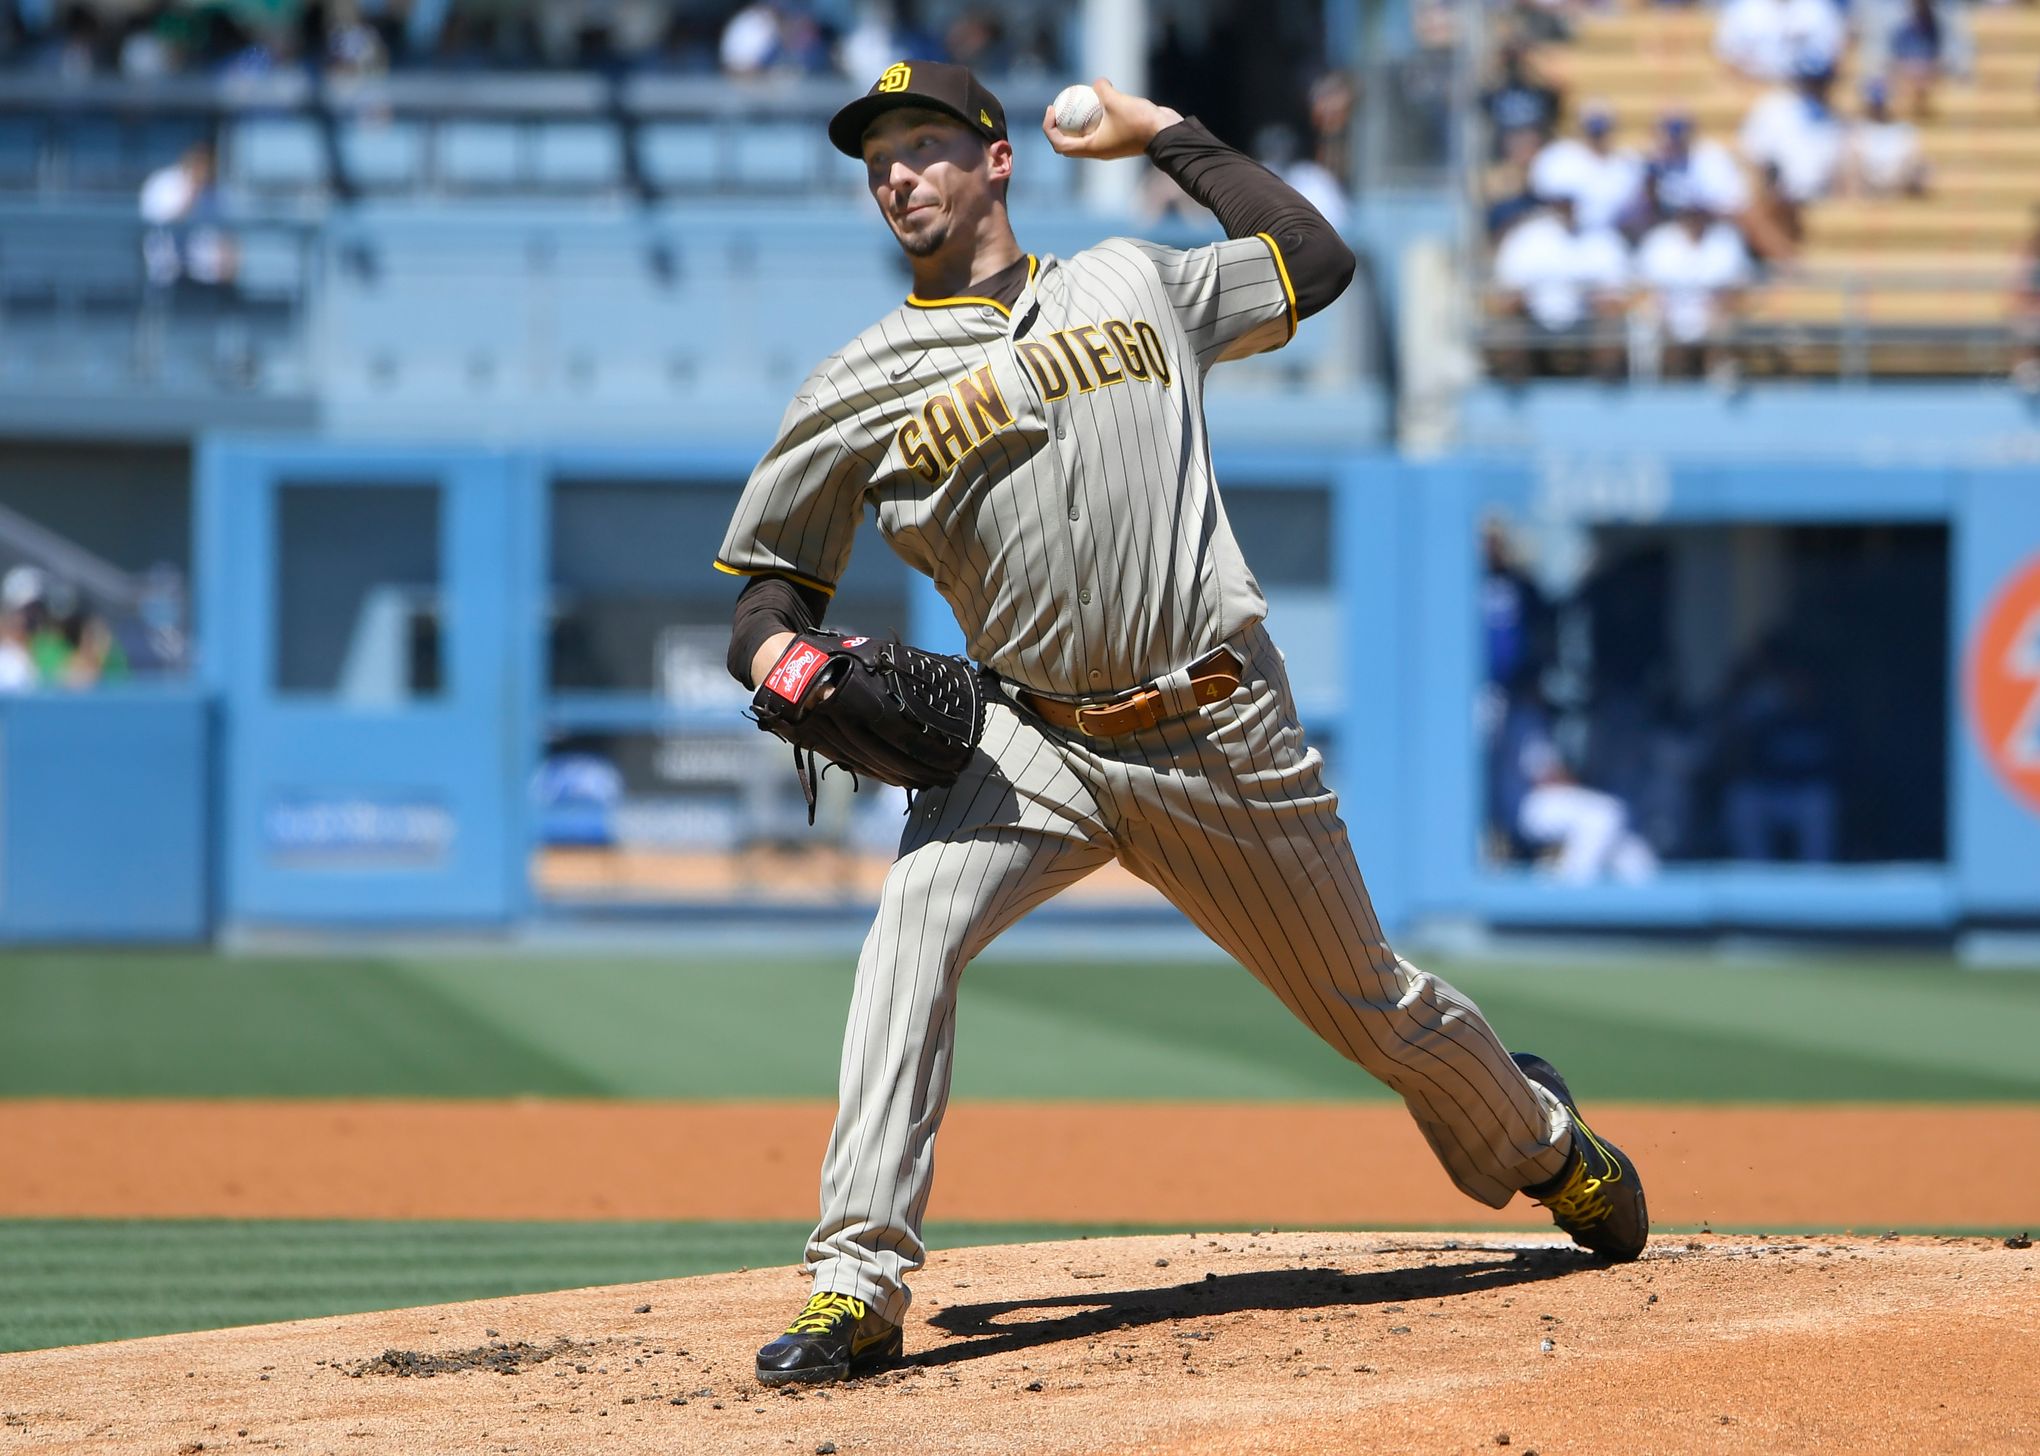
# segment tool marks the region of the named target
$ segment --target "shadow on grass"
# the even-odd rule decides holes
[[[909,1357],[907,1365],[934,1367],[992,1355],[1002,1355],[1119,1330],[1254,1311],[1278,1312],[1357,1306],[1460,1296],[1546,1280],[1602,1265],[1584,1253],[1556,1248],[1514,1251],[1503,1257],[1484,1250],[1474,1259],[1409,1268],[1359,1273],[1324,1267],[1203,1276],[1198,1282],[1132,1290],[1095,1290],[1042,1298],[955,1305],[929,1316],[928,1324],[959,1341]]]

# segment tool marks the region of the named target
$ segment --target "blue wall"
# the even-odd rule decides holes
[[[203,938],[210,930],[210,824],[214,795],[209,766],[209,706],[205,695],[195,691],[103,688],[91,693],[0,697],[0,938],[9,941],[187,941]]]
[[[740,480],[749,454],[733,450],[431,451],[244,440],[207,449],[200,482],[209,622],[229,624],[204,643],[227,734],[223,907],[227,920],[513,923],[532,911],[524,884],[531,818],[522,801],[543,721],[564,709],[543,702],[544,515],[550,478],[591,470],[672,482]],[[1480,751],[1470,706],[1480,685],[1478,523],[1490,509],[1581,523],[1945,521],[1954,546],[1951,656],[1959,657],[1978,614],[2016,570],[2040,557],[2040,510],[2031,473],[2020,469],[1808,466],[1658,458],[1561,469],[1535,459],[1410,463],[1335,448],[1215,451],[1235,497],[1268,486],[1328,490],[1335,548],[1327,591],[1278,594],[1270,627],[1289,649],[1307,722],[1327,738],[1358,854],[1388,925],[1455,919],[1682,928],[1740,924],[1855,930],[1947,928],[1968,917],[2040,919],[2040,812],[2017,799],[1982,758],[1951,694],[1951,849],[1946,862],[1867,866],[1675,866],[1647,885],[1568,888],[1478,861]],[[273,608],[261,493],[307,475],[331,481],[444,481],[463,524],[445,536],[453,657],[470,663],[466,686],[432,711],[318,709],[283,701],[266,674],[271,645],[256,627]],[[336,805],[430,808],[445,844],[370,843],[367,863],[302,854],[276,838],[273,809],[311,782]],[[649,698],[595,703],[615,725],[687,730],[686,715]],[[939,603],[926,591],[915,598],[908,630],[935,644],[945,639]]]

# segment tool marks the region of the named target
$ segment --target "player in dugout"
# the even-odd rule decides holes
[[[1580,1245],[1608,1259],[1635,1258],[1648,1237],[1646,1206],[1634,1163],[1588,1128],[1561,1076],[1541,1058],[1509,1053],[1471,1000],[1387,946],[1315,749],[1306,744],[1261,590],[1237,547],[1212,471],[1201,396],[1211,366],[1280,346],[1347,287],[1355,257],[1298,193],[1190,118],[1100,81],[1062,120],[1051,106],[1042,125],[1056,152],[1087,161],[1144,156],[1217,217],[1227,240],[1186,250],[1115,237],[1065,258],[1023,251],[1006,208],[1014,157],[1001,104],[967,68],[919,61],[894,65],[830,122],[831,142],[864,164],[871,198],[911,264],[913,293],[812,372],[742,493],[716,564],[751,579],[736,603],[729,668],[755,690],[759,720],[809,752],[918,790],[859,960],[841,1060],[838,1113],[822,1166],[821,1216],[806,1248],[813,1295],[788,1330],[758,1352],[763,1384],[841,1380],[898,1359],[951,1074],[959,977],[974,956],[1025,913],[1113,858],[1160,891],[1327,1043],[1400,1094],[1454,1184],[1491,1208],[1527,1192]],[[820,626],[867,505],[891,548],[933,581],[955,613],[975,664]]]

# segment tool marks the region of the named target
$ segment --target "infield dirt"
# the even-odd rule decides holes
[[[0,1452],[86,1452],[609,1453],[1055,1453],[1584,1452],[2032,1451],[2040,1448],[2040,1256],[1993,1239],[1669,1238],[1632,1266],[1596,1266],[1552,1238],[1418,1235],[1199,1234],[941,1252],[919,1278],[903,1368],[823,1391],[766,1392],[751,1380],[752,1349],[799,1308],[806,1280],[784,1268],[0,1356]]]

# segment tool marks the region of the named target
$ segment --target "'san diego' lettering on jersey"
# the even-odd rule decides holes
[[[1081,394],[1131,379],[1172,387],[1174,376],[1155,327],[1143,319],[1133,323],[1113,317],[1100,324],[1082,324],[1048,334],[1048,343],[1028,339],[1015,345],[1046,399],[1052,402],[1066,398],[1073,387]]]
[[[934,393],[897,429],[895,438],[903,460],[928,482],[936,483],[963,458],[998,431],[1011,426],[1015,419],[996,382],[989,364],[957,380],[949,391]]]

